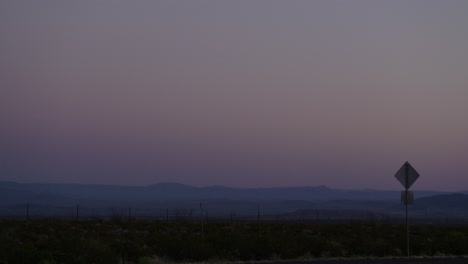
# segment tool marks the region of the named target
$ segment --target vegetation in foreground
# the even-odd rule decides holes
[[[376,222],[354,223],[297,223],[239,222],[235,223],[223,222],[211,222],[202,224],[201,222],[167,222],[134,220],[130,221],[80,220],[38,220],[0,220],[0,263],[152,263],[157,259],[172,261],[238,260],[297,259],[335,257],[379,257],[404,255],[406,246],[405,241],[406,230],[404,225]],[[411,226],[411,250],[414,255],[438,256],[443,255],[468,255],[468,226]]]

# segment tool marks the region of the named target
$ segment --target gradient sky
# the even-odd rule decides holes
[[[91,183],[145,185],[163,181],[172,181],[195,185],[221,185],[247,187],[322,185],[338,188],[402,189],[393,175],[407,159],[422,175],[414,185],[414,189],[468,190],[468,1],[395,0],[341,1],[202,1],[152,1],[102,0],[98,1],[2,0],[0,4],[0,180],[27,182]]]

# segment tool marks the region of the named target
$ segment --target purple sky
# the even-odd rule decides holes
[[[0,180],[33,182],[97,183],[143,185],[164,181],[173,181],[196,185],[220,185],[250,187],[322,185],[338,188],[402,189],[393,175],[407,159],[422,175],[413,189],[468,190],[468,1],[397,1],[269,1],[173,1],[127,1],[107,0],[95,1],[5,0],[0,2]]]

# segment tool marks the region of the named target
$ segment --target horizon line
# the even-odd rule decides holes
[[[8,183],[13,184],[40,184],[63,185],[70,185],[93,186],[105,186],[128,187],[149,187],[164,184],[171,184],[184,186],[194,188],[205,188],[216,187],[234,189],[272,189],[295,188],[325,188],[331,190],[356,191],[405,191],[402,189],[389,189],[367,188],[339,188],[331,187],[327,185],[292,185],[286,186],[264,187],[259,186],[255,187],[239,187],[224,185],[215,184],[211,185],[193,185],[179,182],[165,181],[158,182],[145,185],[114,184],[102,183],[87,183],[65,182],[38,182],[34,181],[28,182],[11,181],[5,180],[0,180],[0,184]],[[459,193],[468,192],[468,190],[446,191],[448,190],[421,189],[414,189],[409,191],[428,192],[455,193]]]

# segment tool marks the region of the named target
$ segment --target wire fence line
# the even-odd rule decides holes
[[[257,206],[250,212],[225,209],[223,213],[216,210],[210,212],[209,208],[205,208],[198,210],[192,208],[182,207],[151,208],[110,206],[106,207],[97,207],[83,206],[78,204],[67,206],[55,206],[27,203],[28,204],[6,207],[0,207],[0,217],[15,218],[45,218],[49,217],[54,218],[86,219],[91,218],[116,219],[144,219],[167,220],[216,220],[220,219],[225,220],[301,220],[305,219],[312,220],[348,219],[363,220],[367,220],[386,219],[387,217],[381,214],[377,214],[372,212],[341,211],[314,210],[312,213],[307,214],[303,212],[292,214],[265,214],[261,212],[261,208]]]
[[[10,206],[0,206],[0,218],[5,219],[44,219],[48,218],[70,220],[90,220],[94,219],[123,221],[129,220],[184,221],[229,221],[233,222],[250,221],[289,222],[341,222],[345,223],[374,221],[381,222],[390,222],[400,224],[404,223],[404,218],[398,215],[390,215],[382,213],[370,211],[344,210],[324,210],[320,209],[310,210],[300,210],[290,213],[262,213],[261,208],[257,205],[252,211],[239,211],[226,209],[222,212],[215,210],[211,212],[207,207],[200,209],[184,207],[160,207],[154,208],[146,207],[100,206],[102,207],[83,206],[79,204],[64,206],[47,205],[41,204],[27,203],[25,204]],[[412,219],[412,224],[431,224],[438,225],[442,224],[455,225],[464,225],[468,224],[468,218],[440,217],[416,217]]]

